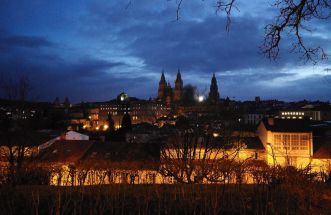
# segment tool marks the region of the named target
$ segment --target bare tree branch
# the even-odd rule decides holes
[[[328,55],[321,46],[310,47],[303,38],[302,31],[311,32],[313,31],[304,25],[304,23],[313,20],[311,19],[323,20],[331,18],[331,4],[330,0],[275,0],[273,6],[280,10],[274,21],[276,22],[266,25],[264,39],[262,46],[260,48],[261,53],[268,58],[274,60],[278,58],[281,42],[285,34],[294,36],[294,40],[292,44],[291,52],[295,52],[302,53],[301,59],[312,62],[315,64],[320,60],[327,60]],[[230,30],[231,22],[231,17],[233,8],[239,11],[235,4],[235,0],[215,0],[216,6],[216,13],[221,12],[225,12],[227,18],[226,29],[228,31]],[[176,10],[176,20],[180,20],[180,13],[183,0],[176,0],[177,9]]]
[[[227,19],[226,30],[229,31],[230,29],[231,21],[231,17],[232,9],[234,8],[239,11],[239,10],[235,5],[235,0],[216,0],[216,13],[221,12],[225,12],[226,14]],[[176,0],[177,7],[176,12],[176,20],[178,21],[180,18],[180,13],[183,0]]]
[[[299,2],[294,0],[277,0],[274,5],[275,7],[279,8],[279,14],[276,18],[275,23],[267,25],[265,28],[265,35],[263,44],[260,48],[261,51],[267,58],[275,60],[278,56],[280,48],[280,43],[284,33],[288,33],[294,35],[295,40],[292,44],[292,51],[296,51],[302,54],[302,58],[315,64],[319,59],[323,60],[327,58],[327,55],[324,51],[320,46],[315,47],[311,47],[307,46],[303,39],[301,30],[312,31],[302,24],[306,21],[309,21],[313,19],[326,19],[330,18],[331,14],[331,6],[329,0],[300,0]]]
[[[235,0],[217,0],[216,3],[216,11],[217,13],[221,11],[226,13],[227,20],[226,29],[228,31],[230,30],[231,20],[231,13],[233,8],[235,8],[238,12],[239,10],[235,5]]]
[[[184,0],[176,0],[177,7],[176,14],[176,19],[179,20],[180,19],[180,15],[181,5],[183,1]]]

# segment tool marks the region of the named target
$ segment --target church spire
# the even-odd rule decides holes
[[[162,100],[164,100],[166,95],[165,96],[166,92],[167,85],[163,69],[162,71],[161,78],[160,78],[158,90],[158,98]]]
[[[218,90],[217,81],[215,75],[215,73],[213,73],[213,76],[211,80],[210,90],[208,98],[209,102],[213,103],[217,103],[220,97],[219,94]]]
[[[182,86],[183,82],[181,76],[180,70],[178,67],[177,75],[175,83],[181,84]]]
[[[181,99],[183,88],[183,82],[181,76],[180,70],[178,67],[177,76],[175,82],[174,97],[174,101],[179,101]]]
[[[162,72],[159,84],[162,84],[160,83],[165,84],[166,84],[166,81],[163,69]]]

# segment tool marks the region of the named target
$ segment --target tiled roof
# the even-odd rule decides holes
[[[309,125],[309,120],[299,119],[284,119],[272,118],[272,119],[264,118],[261,123],[265,123],[264,124],[267,130],[275,132],[310,132],[311,130],[310,126]]]
[[[39,157],[40,161],[49,162],[71,163],[74,163],[80,160],[94,143],[93,141],[81,140],[61,140],[57,141],[44,151]]]
[[[238,147],[238,143],[243,144],[245,149],[264,149],[264,147],[259,137],[255,136],[251,137],[229,136],[231,137],[219,137],[215,138],[211,143],[210,141],[209,147],[212,148],[218,149],[219,148],[225,149],[229,149]],[[169,140],[170,144],[165,147],[168,147],[173,148],[177,146],[178,141],[180,141],[180,139],[173,138]],[[198,146],[202,147],[205,145],[200,145]]]
[[[139,144],[123,142],[103,142],[101,143],[96,143],[92,145],[86,153],[82,159],[85,160],[99,160],[122,161],[138,161],[136,160],[145,161],[159,160],[159,147],[155,147],[154,149],[146,144]],[[155,144],[152,145],[156,146]]]
[[[132,169],[157,169],[159,164],[159,147],[153,148],[143,143],[142,145],[123,142],[104,142],[102,143],[96,143],[91,147],[89,149],[82,158],[79,165],[82,167],[86,166],[90,167],[99,168],[109,168]]]

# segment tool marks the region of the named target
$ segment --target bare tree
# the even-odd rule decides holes
[[[304,54],[301,56],[307,61],[311,61],[315,64],[318,59],[326,59],[327,55],[321,46],[313,47],[307,46],[303,39],[302,30],[312,32],[312,30],[305,26],[305,22],[315,19],[328,19],[331,15],[331,4],[329,0],[302,0],[298,1],[290,0],[277,0],[273,5],[280,10],[273,24],[268,24],[265,28],[265,35],[263,44],[261,48],[262,53],[267,57],[271,59],[276,59],[279,53],[281,40],[284,34],[294,35],[294,40],[292,44],[292,51],[297,51]]]
[[[301,58],[315,64],[320,60],[325,60],[328,56],[322,47],[318,46],[311,46],[306,43],[303,38],[303,31],[310,32],[315,31],[304,24],[311,23],[316,20],[328,20],[331,16],[331,5],[330,0],[301,0],[297,1],[293,0],[275,0],[272,6],[279,10],[278,11],[273,23],[266,25],[263,43],[260,48],[261,53],[268,58],[273,60],[277,59],[280,49],[281,42],[285,35],[294,37],[293,39],[291,51],[302,53]],[[215,0],[215,4],[216,12],[225,13],[227,18],[226,31],[230,30],[232,12],[234,8],[239,11],[235,0]],[[180,18],[180,13],[184,0],[177,0],[176,3],[177,6],[176,15],[178,21]]]
[[[30,122],[25,115],[25,103],[29,92],[31,88],[29,80],[27,76],[23,76],[16,81],[16,82],[11,79],[7,79],[2,76],[0,84],[1,88],[3,91],[4,97],[8,100],[14,101],[15,108],[10,107],[12,114],[16,115],[16,117],[5,114],[1,115],[0,122],[1,129],[0,134],[0,143],[2,156],[5,157],[8,163],[9,175],[9,180],[14,180],[13,182],[15,184],[16,176],[21,169],[24,159],[26,155],[32,153],[31,149],[27,147],[32,140],[30,132],[31,128]]]
[[[192,129],[188,129],[177,134],[172,138],[168,141],[167,145],[162,148],[161,153],[161,160],[160,173],[165,176],[174,178],[174,180],[180,183],[194,183],[194,180],[202,177],[202,172],[203,170],[200,165],[206,159],[207,155],[206,150],[210,143],[210,139],[200,139],[196,131]]]
[[[236,160],[239,150],[243,147],[239,144],[234,144],[231,140],[223,137],[222,139],[213,137],[211,132],[205,130],[200,128],[187,129],[178,133],[173,137],[169,139],[168,143],[161,149],[161,158],[160,173],[166,177],[172,177],[177,183],[200,183],[204,182],[211,183],[221,183],[225,181],[229,181],[230,175],[233,175],[234,172],[238,170],[238,163]]]

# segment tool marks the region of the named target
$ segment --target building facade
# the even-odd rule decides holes
[[[121,125],[124,114],[129,114],[131,118],[132,124],[137,124],[145,122],[152,124],[159,118],[168,115],[170,111],[170,108],[166,106],[163,102],[154,100],[141,100],[133,97],[129,97],[126,93],[122,93],[118,95],[116,100],[112,100],[108,102],[100,103],[99,106],[99,118],[98,122],[100,129],[105,125],[108,125],[108,118],[110,115],[114,122],[115,129],[120,129]]]

